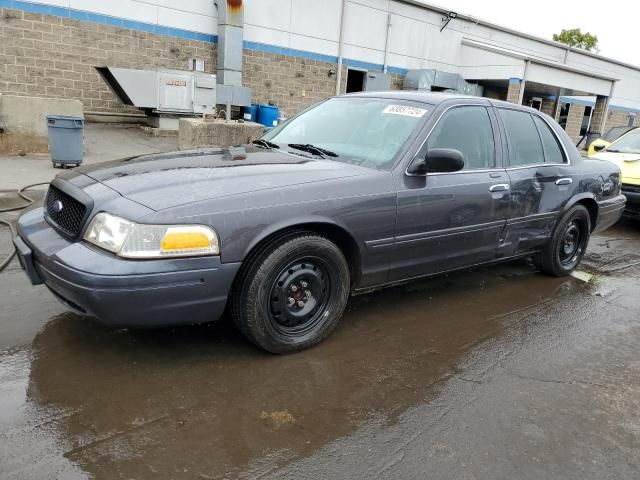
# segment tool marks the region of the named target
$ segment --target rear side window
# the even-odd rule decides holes
[[[499,109],[499,113],[503,121],[506,132],[508,142],[510,163],[511,166],[518,166],[544,163],[544,154],[540,136],[533,119],[529,113],[520,111],[505,109]]]
[[[540,118],[534,115],[534,121],[539,131],[543,146],[544,154],[546,163],[564,163],[565,159],[563,155],[557,139],[551,131],[548,125]]]
[[[464,170],[495,168],[495,146],[491,122],[486,108],[478,106],[462,106],[453,108],[447,111],[438,123],[429,138],[427,146],[429,150],[437,148],[457,149],[464,155],[465,164]]]

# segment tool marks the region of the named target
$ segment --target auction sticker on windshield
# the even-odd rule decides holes
[[[388,114],[400,115],[418,118],[422,117],[428,111],[425,109],[414,107],[399,105],[389,105],[384,109],[383,113]]]

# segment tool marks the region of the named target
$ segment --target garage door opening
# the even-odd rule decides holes
[[[352,69],[348,69],[347,74],[347,80],[346,93],[351,93],[360,92],[365,90],[366,71]]]

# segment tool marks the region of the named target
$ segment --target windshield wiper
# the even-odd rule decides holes
[[[277,149],[281,148],[276,144],[267,140],[261,139],[259,139],[252,142],[252,144],[266,148]]]
[[[340,156],[334,152],[315,146],[311,144],[289,144],[288,146],[295,149],[304,151],[324,157],[324,156],[335,157]]]

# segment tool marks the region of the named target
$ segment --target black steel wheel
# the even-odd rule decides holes
[[[347,262],[339,248],[328,239],[314,234],[297,232],[266,244],[245,261],[246,268],[242,270],[232,292],[231,311],[235,324],[244,335],[257,345],[272,353],[281,353],[304,349],[316,344],[328,336],[337,324],[345,308],[350,288],[350,276]]]
[[[558,252],[560,263],[564,266],[571,266],[582,252],[583,246],[581,240],[582,239],[581,228],[579,221],[574,219],[565,226]]]
[[[583,205],[575,205],[563,216],[557,224],[550,240],[541,253],[535,256],[534,260],[539,269],[545,273],[555,276],[565,276],[570,274],[577,268],[587,249],[591,231],[591,220],[589,212]]]
[[[282,270],[274,282],[271,290],[269,316],[275,329],[284,335],[291,335],[295,336],[313,329],[322,319],[322,315],[331,293],[331,281],[326,264],[319,258],[308,257],[296,260]]]

